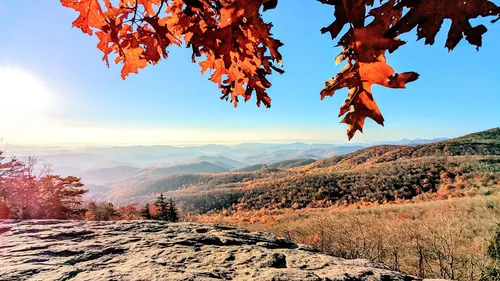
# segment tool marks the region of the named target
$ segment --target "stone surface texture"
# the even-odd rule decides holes
[[[0,221],[0,280],[87,280],[91,281],[106,280],[190,280],[211,281],[220,280],[297,281],[338,281],[375,280],[388,281],[393,280],[408,281],[420,279],[390,270],[382,265],[363,260],[346,260],[321,253],[304,245],[298,245],[270,234],[249,232],[243,229],[216,225],[189,223],[171,223],[152,221],[95,222],[77,221],[39,220],[15,221]]]

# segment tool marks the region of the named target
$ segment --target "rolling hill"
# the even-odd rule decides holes
[[[302,166],[315,162],[316,160],[314,159],[295,159],[291,160],[286,160],[278,162],[265,164],[258,164],[250,165],[235,169],[231,170],[233,172],[250,172],[262,170],[267,170],[265,169],[272,170],[286,169],[293,168]]]
[[[204,161],[199,162],[195,163],[181,165],[177,165],[164,167],[152,167],[138,170],[135,174],[138,175],[149,175],[158,176],[162,175],[183,174],[208,173],[218,173],[225,172],[229,171],[229,169],[210,162]]]
[[[229,170],[232,169],[237,168],[248,165],[248,164],[243,162],[228,158],[229,157],[219,156],[221,155],[215,156],[209,156],[203,155],[191,160],[195,163],[198,162],[203,162],[203,161],[212,163],[225,168]]]
[[[79,174],[82,179],[86,181],[112,181],[117,180],[133,173],[140,168],[129,166],[123,165],[119,165],[113,167],[87,170]]]
[[[381,203],[402,200],[421,200],[451,196],[460,196],[480,194],[488,194],[498,191],[500,180],[500,128],[490,130],[469,135],[454,139],[427,144],[409,146],[385,145],[370,147],[351,153],[319,160],[304,166],[281,170],[265,170],[223,173],[216,175],[208,175],[204,180],[196,179],[180,188],[170,187],[167,195],[175,197],[185,211],[202,212],[224,208],[241,209],[326,207],[338,204],[349,204],[365,202],[376,202]],[[154,193],[166,191],[167,182],[157,182],[154,189],[143,190],[141,198],[145,200]]]
[[[314,159],[298,159],[266,164],[251,165],[229,171],[221,167],[211,163],[199,163],[162,168],[154,168],[142,169],[122,180],[113,184],[114,187],[109,194],[109,201],[120,202],[120,199],[124,199],[182,189],[189,190],[190,187],[194,187],[208,189],[213,186],[218,188],[222,187],[239,186],[248,181],[266,178],[271,174],[280,170],[284,171],[290,168],[302,166],[309,164],[315,161]],[[207,168],[215,168],[208,172]],[[204,170],[199,168],[204,167]]]

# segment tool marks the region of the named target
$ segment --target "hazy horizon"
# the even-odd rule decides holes
[[[423,140],[448,139],[460,136],[445,137],[447,136],[437,136],[439,137],[425,138],[400,138],[381,140],[360,142],[340,141],[319,140],[297,139],[269,139],[246,141],[235,141],[231,142],[227,141],[201,142],[189,141],[176,143],[120,143],[115,144],[111,143],[103,143],[99,144],[91,143],[48,143],[44,144],[22,143],[8,143],[0,138],[0,144],[4,147],[29,148],[97,148],[104,147],[129,147],[144,146],[142,147],[159,146],[186,147],[192,147],[214,145],[235,146],[245,144],[288,144],[301,143],[309,145],[335,145],[344,146],[367,145],[376,143],[404,141]]]

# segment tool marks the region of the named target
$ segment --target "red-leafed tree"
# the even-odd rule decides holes
[[[270,107],[271,99],[266,91],[272,86],[267,77],[274,72],[281,74],[282,58],[278,48],[284,44],[271,35],[272,24],[264,21],[260,13],[277,7],[279,0],[61,0],[62,5],[73,9],[80,14],[72,25],[91,35],[95,34],[99,40],[97,47],[104,53],[103,59],[109,66],[109,55],[114,55],[114,61],[123,65],[121,74],[124,79],[127,75],[167,57],[167,49],[173,45],[190,47],[192,51],[192,61],[200,64],[202,71],[213,70],[210,80],[217,84],[222,92],[222,98],[230,101],[236,106],[241,96],[247,102],[255,92],[257,103]],[[396,37],[417,28],[418,39],[425,38],[425,44],[434,44],[435,37],[445,18],[452,21],[445,45],[451,51],[464,37],[471,44],[479,48],[482,44],[482,36],[488,29],[483,25],[472,25],[470,20],[480,17],[494,16],[493,23],[500,17],[500,8],[490,0],[317,0],[322,3],[333,7],[335,19],[332,24],[321,29],[321,33],[329,33],[333,40],[339,36],[345,25],[350,27],[340,38],[339,45],[343,49],[337,58],[336,63],[345,62],[345,66],[337,76],[328,80],[320,94],[321,98],[333,95],[338,89],[348,88],[350,93],[340,109],[339,117],[344,116],[341,122],[348,124],[347,134],[350,140],[357,130],[361,131],[367,116],[383,126],[384,119],[373,97],[371,87],[376,84],[392,88],[405,88],[407,83],[416,80],[419,75],[414,72],[397,73],[387,62],[386,55],[393,52],[405,43]],[[308,5],[303,0],[299,5]]]
[[[131,203],[129,204],[124,206],[120,206],[117,208],[117,212],[119,215],[121,220],[139,220],[142,218],[141,213],[141,209],[139,209],[139,203]]]
[[[74,177],[63,177],[49,174],[47,170],[37,167],[38,161],[34,158],[29,158],[25,161],[21,161],[12,157],[8,157],[0,150],[0,219],[10,218],[19,219],[35,219],[50,218],[57,219],[78,218],[83,214],[84,210],[82,206],[82,195],[87,192],[78,178]]]

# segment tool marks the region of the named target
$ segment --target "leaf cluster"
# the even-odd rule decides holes
[[[123,65],[121,74],[124,79],[128,75],[168,57],[168,48],[173,45],[184,46],[192,49],[192,61],[200,64],[202,73],[211,69],[210,80],[218,85],[222,93],[221,99],[225,99],[237,106],[240,97],[247,102],[255,92],[257,103],[270,107],[271,99],[266,91],[272,86],[267,76],[275,72],[282,74],[282,57],[278,49],[284,44],[272,36],[271,30],[273,25],[263,20],[261,11],[277,8],[278,0],[119,0],[117,5],[110,0],[61,0],[62,5],[73,9],[80,14],[72,25],[90,35],[95,34],[99,40],[97,47],[104,53],[103,60],[109,65],[109,54],[115,54],[115,62]],[[482,45],[482,35],[488,30],[483,24],[473,25],[470,20],[480,17],[500,17],[500,8],[492,2],[487,0],[327,0],[317,0],[324,4],[333,7],[335,20],[328,26],[321,28],[321,33],[329,33],[333,39],[340,37],[338,45],[342,48],[335,63],[345,62],[345,66],[337,75],[326,82],[320,94],[321,98],[334,95],[337,90],[347,88],[350,92],[340,108],[339,117],[344,116],[341,122],[347,124],[347,134],[350,140],[357,131],[362,131],[366,117],[370,118],[383,125],[384,119],[372,93],[372,85],[379,85],[391,88],[405,88],[407,83],[415,80],[420,76],[415,72],[397,73],[387,62],[387,53],[392,53],[406,43],[397,37],[416,28],[418,39],[425,39],[425,44],[434,44],[436,36],[446,18],[452,21],[445,46],[452,51],[463,38],[478,48]],[[341,32],[347,24],[348,29],[341,37]]]

